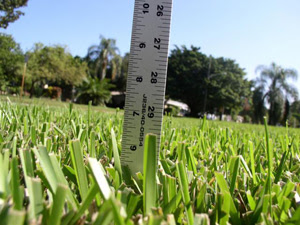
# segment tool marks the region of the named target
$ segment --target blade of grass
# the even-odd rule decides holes
[[[123,217],[121,216],[120,209],[121,208],[120,204],[117,204],[116,200],[112,198],[110,198],[109,201],[111,203],[113,214],[114,219],[114,223],[120,225],[125,225],[125,223]]]
[[[63,173],[61,168],[60,167],[56,157],[57,156],[52,153],[49,154],[50,160],[57,178],[58,183],[59,183],[65,186],[67,190],[66,197],[71,204],[72,204],[73,209],[77,209],[78,202],[76,200],[74,196],[72,191],[71,190],[68,185],[69,185]]]
[[[99,190],[98,186],[94,183],[90,189],[87,195],[87,196],[80,206],[78,210],[78,211],[75,216],[72,220],[71,224],[76,224],[76,220],[77,222],[79,218],[83,216],[85,212],[88,208],[94,199],[96,195],[97,195]]]
[[[51,210],[50,215],[49,225],[59,225],[61,221],[61,218],[63,213],[63,209],[65,201],[65,198],[67,193],[67,189],[64,185],[58,184],[57,189],[54,196],[53,203]]]
[[[274,182],[275,183],[279,182],[281,176],[284,168],[284,165],[286,161],[287,156],[287,152],[288,151],[284,152],[282,157],[280,163],[279,167],[277,168]]]
[[[255,167],[254,152],[253,142],[249,141],[249,146],[250,156],[251,168],[253,180],[254,185],[258,184],[257,183],[256,176]]]
[[[34,147],[33,150],[36,156],[39,160],[44,173],[51,187],[53,193],[55,193],[55,192],[57,188],[57,177],[48,154],[47,150],[45,146],[39,146],[37,151],[36,147],[35,149]]]
[[[195,214],[194,225],[210,225],[210,220],[208,214],[204,214],[204,213],[202,214]]]
[[[11,171],[12,175],[11,182],[12,195],[14,204],[14,209],[16,210],[20,210],[22,209],[23,201],[23,196],[21,193],[22,189],[20,189],[20,179],[18,167],[18,161],[17,157],[13,157],[11,164]]]
[[[90,157],[96,158],[95,142],[95,133],[93,130],[90,134],[90,144],[89,149]]]
[[[102,195],[104,199],[108,200],[110,197],[112,193],[108,183],[105,176],[104,170],[99,162],[94,158],[89,158],[88,161],[89,161],[89,165],[91,169],[93,175],[100,189]]]
[[[264,117],[265,135],[266,142],[266,146],[268,161],[268,176],[267,181],[268,179],[268,192],[269,196],[272,196],[272,189],[271,191],[272,184],[272,180],[273,162],[273,150],[270,146],[269,134],[268,129],[267,123],[267,119],[268,118]],[[269,200],[269,211],[272,216],[272,197],[270,197]]]
[[[4,221],[0,221],[0,223],[3,222],[5,223],[2,224],[11,225],[23,225],[25,221],[26,212],[25,211],[21,211],[10,209],[12,210],[9,210],[6,221],[5,222]]]
[[[143,186],[143,203],[144,215],[150,214],[151,213],[151,209],[152,207],[156,207],[156,193],[157,187],[156,180],[157,160],[156,139],[156,135],[151,134],[147,134],[145,139],[144,156],[144,165]]]
[[[82,201],[86,198],[88,191],[88,185],[86,171],[83,159],[83,156],[79,140],[73,140],[75,141],[71,141],[70,150],[71,148],[71,155],[72,163],[74,168],[77,181]]]
[[[119,174],[120,179],[119,183],[121,183],[123,179],[122,178],[122,170],[121,166],[119,153],[116,140],[115,133],[112,127],[111,131],[111,135],[112,147],[114,159],[114,166],[116,170]]]
[[[224,176],[221,173],[217,172],[215,172],[215,175],[217,183],[221,191],[221,193],[230,193],[225,179],[224,180]],[[240,221],[238,212],[236,208],[232,197],[230,197],[230,215],[235,225],[236,224],[240,224]]]
[[[29,205],[29,215],[31,219],[36,219],[42,212],[44,208],[43,204],[43,200],[42,189],[41,180],[37,178],[30,178],[29,176],[28,181],[28,186],[27,186],[30,204]]]
[[[230,191],[230,193],[232,196],[235,188],[235,185],[237,178],[239,167],[240,162],[240,158],[238,157],[233,157],[234,163],[234,167],[232,173],[233,171],[231,178]]]
[[[189,192],[187,175],[182,161],[181,161],[176,164],[176,166],[180,187],[180,188],[182,195],[183,203],[184,203],[187,216],[187,220],[189,225],[195,224],[194,223],[194,218]]]
[[[4,163],[3,156],[4,155],[0,154],[0,172],[1,170],[0,177],[0,198],[5,199],[5,197],[7,194],[7,189],[8,189],[7,184],[6,177],[7,179],[7,174],[4,172],[1,171],[5,171],[4,166],[5,168]]]

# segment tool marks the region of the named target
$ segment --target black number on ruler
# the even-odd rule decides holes
[[[138,117],[139,115],[140,114],[135,111],[133,111],[133,116],[137,115]]]
[[[143,78],[141,77],[137,77],[136,80],[138,82],[142,82],[143,80]]]
[[[154,47],[158,49],[159,50],[160,49],[160,45],[161,39],[159,38],[154,38]]]
[[[153,106],[151,107],[150,105],[148,108],[148,116],[149,118],[153,118],[154,117],[154,113],[153,112],[155,111],[155,107]]]
[[[148,9],[149,8],[149,4],[148,3],[144,3],[143,6],[144,9]],[[144,14],[149,13],[149,10],[144,10],[143,12]]]
[[[160,16],[158,17],[163,16],[163,12],[164,6],[162,5],[157,5],[157,16]]]
[[[137,145],[131,145],[130,148],[131,151],[135,151],[137,147],[135,146]]]
[[[151,81],[150,79],[151,83],[157,83],[157,79],[158,73],[156,72],[151,72]]]
[[[146,48],[146,44],[143,42],[139,44],[139,47],[142,48]]]

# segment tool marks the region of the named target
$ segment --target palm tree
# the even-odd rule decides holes
[[[119,64],[115,66],[113,59],[118,56],[118,52],[119,52],[118,48],[116,46],[116,40],[112,39],[107,39],[102,36],[100,36],[101,41],[99,45],[93,45],[89,47],[87,57],[89,63],[92,68],[93,66],[93,76],[98,77],[100,71],[100,79],[103,80],[106,76],[106,72],[107,68],[111,63],[113,66],[112,70],[118,70],[118,68]],[[116,71],[112,71],[113,75]]]
[[[118,74],[119,76],[121,75],[122,63],[122,57],[118,55],[117,55],[110,61],[111,65],[110,65],[112,69],[111,80],[113,81],[117,78]]]
[[[259,87],[264,93],[261,101],[265,101],[266,97],[270,106],[269,111],[269,125],[275,125],[279,121],[282,109],[281,105],[283,105],[284,100],[290,97],[296,98],[298,95],[297,89],[288,83],[288,79],[296,80],[298,76],[297,71],[293,69],[285,69],[279,66],[274,63],[272,63],[270,67],[261,65],[257,67],[256,71],[260,73],[260,77],[257,81]],[[269,86],[266,91],[265,88],[268,84]]]
[[[82,85],[78,88],[78,94],[77,96],[78,102],[86,104],[91,100],[93,105],[103,105],[110,100],[111,96],[110,89],[114,87],[114,85],[109,83],[107,79],[105,79],[101,80],[97,78],[87,77],[84,81]]]

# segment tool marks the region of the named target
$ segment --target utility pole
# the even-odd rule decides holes
[[[207,100],[208,90],[208,84],[206,84],[205,89],[204,105],[203,106],[203,117],[206,111]],[[211,63],[212,59],[211,54],[209,60],[209,65],[207,73],[207,77],[208,81],[210,81],[210,77]]]
[[[28,59],[29,58],[28,55],[25,55],[25,59],[23,72],[22,81],[20,92],[20,97],[22,97],[24,88],[24,84],[26,72]]]

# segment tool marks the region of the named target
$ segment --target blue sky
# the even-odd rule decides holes
[[[299,80],[293,84],[300,90],[300,0],[294,0],[192,0],[173,0],[173,12],[170,42],[170,50],[176,45],[199,46],[205,54],[217,57],[223,56],[227,58],[235,59],[246,72],[249,79],[254,78],[259,74],[255,74],[255,68],[259,65],[270,65],[273,61],[286,68],[295,68],[299,74]],[[99,35],[115,39],[122,55],[129,51],[133,13],[134,0],[29,0],[28,7],[24,8],[25,15],[9,26],[7,30],[0,29],[0,32],[12,34],[24,51],[29,50],[35,42],[41,42],[47,45],[58,44],[67,45],[70,52],[74,55],[85,56],[90,45],[99,43]]]

